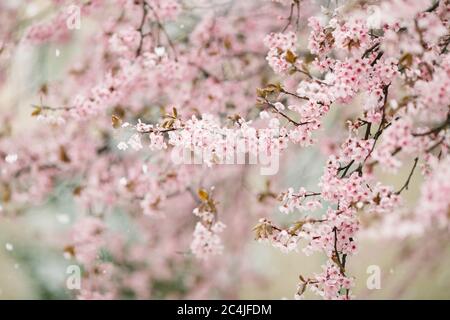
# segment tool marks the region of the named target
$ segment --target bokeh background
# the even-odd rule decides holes
[[[77,212],[71,193],[67,192],[62,184],[43,205],[33,207],[17,216],[10,216],[5,210],[0,210],[0,299],[69,299],[73,295],[65,288],[66,269],[70,262],[65,259],[54,236],[69,230]],[[348,271],[358,279],[355,294],[358,298],[379,299],[450,299],[450,256],[449,235],[444,231],[428,234],[419,238],[380,238],[361,233],[359,254],[352,258],[348,265]],[[0,111],[2,115],[15,114],[14,130],[19,131],[35,126],[35,119],[30,117],[31,104],[36,103],[36,91],[44,83],[51,81],[63,81],[64,67],[74,61],[80,52],[84,34],[96,26],[96,21],[83,21],[83,30],[69,43],[62,45],[47,45],[17,50],[8,60],[7,80],[0,88]],[[240,280],[237,296],[244,299],[292,299],[299,274],[310,274],[319,270],[323,259],[319,253],[307,258],[303,253],[284,254],[268,245],[256,243],[250,231],[247,239],[242,239],[247,254],[241,256],[246,265],[261,277],[259,282]],[[319,150],[312,148],[307,151],[297,150],[286,158],[280,185],[289,186],[314,186],[321,174],[322,165],[325,160]],[[26,19],[20,22],[17,30],[22,30],[46,10],[47,1],[23,1],[1,0],[15,4],[28,2],[23,15]],[[367,269],[372,264],[381,268],[381,290],[368,290],[366,285]],[[409,207],[414,207],[420,191],[420,176],[416,173],[412,178],[413,182],[404,197]],[[400,187],[409,172],[409,165],[395,177],[379,173],[382,181]],[[108,217],[108,224],[119,229],[127,225],[126,212],[117,212]],[[187,26],[185,32],[189,32],[189,26],[196,23],[187,16],[183,22]],[[330,114],[327,119],[331,123],[336,115]],[[308,294],[306,298],[317,298]],[[254,183],[261,184],[262,180]]]

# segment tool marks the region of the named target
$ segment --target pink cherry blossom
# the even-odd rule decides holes
[[[394,234],[399,242],[412,235],[426,239],[449,230],[450,62],[449,1],[382,0],[376,3],[331,1],[326,7],[313,0],[235,1],[223,4],[215,1],[138,0],[86,1],[53,0],[44,8],[23,1],[17,4],[0,3],[0,89],[5,112],[0,115],[0,216],[22,224],[28,213],[50,208],[70,212],[66,227],[45,234],[43,243],[83,270],[83,287],[70,295],[75,299],[164,298],[239,298],[244,284],[260,286],[265,273],[256,271],[251,236],[288,254],[317,255],[324,259],[322,270],[299,276],[295,298],[303,298],[307,290],[322,298],[346,300],[357,296],[357,284],[365,280],[352,276],[352,258],[364,249],[359,240],[368,234],[379,240]],[[73,6],[80,10],[81,28],[69,28]]]

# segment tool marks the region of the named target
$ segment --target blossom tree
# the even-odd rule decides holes
[[[212,291],[223,297],[235,297],[237,284],[232,277],[255,277],[239,257],[246,249],[242,242],[252,236],[285,252],[302,250],[307,255],[318,252],[328,258],[321,271],[313,275],[300,275],[295,297],[301,298],[307,289],[326,299],[351,299],[355,280],[346,268],[358,250],[358,235],[369,228],[375,232],[392,223],[420,236],[431,229],[449,230],[450,188],[449,128],[450,122],[450,23],[450,1],[412,0],[350,1],[276,0],[253,1],[97,0],[86,1],[46,0],[40,14],[28,19],[23,5],[0,4],[0,87],[7,83],[9,63],[19,51],[75,44],[81,51],[67,61],[59,77],[33,85],[32,107],[27,114],[34,122],[25,130],[18,125],[14,113],[2,115],[0,139],[0,192],[3,215],[17,216],[29,208],[43,203],[62,188],[73,196],[77,219],[70,232],[62,235],[64,256],[83,266],[83,287],[76,293],[79,299],[121,298],[130,294],[136,298],[169,297],[211,297]],[[286,154],[308,154],[317,146],[327,159],[315,188],[281,186]],[[416,208],[406,211],[402,197],[420,173],[424,180]],[[108,224],[110,217],[120,210],[131,224],[118,231]],[[400,187],[383,184],[378,177],[381,170],[402,180]],[[280,214],[271,215],[274,209],[288,216],[288,223],[278,222]],[[270,170],[255,170],[270,164]],[[399,171],[407,166],[407,177]]]

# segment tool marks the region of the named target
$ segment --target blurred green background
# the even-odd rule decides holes
[[[63,299],[71,297],[71,293],[65,290],[66,268],[69,263],[61,254],[60,245],[54,235],[69,229],[74,213],[70,197],[62,191],[57,191],[44,205],[30,209],[20,216],[12,217],[0,211],[0,299]],[[450,299],[450,255],[449,236],[446,231],[430,233],[419,239],[374,239],[361,236],[359,254],[349,260],[348,267],[349,273],[357,278],[357,286],[354,293],[358,298],[379,299]],[[35,48],[25,47],[17,51],[10,59],[7,82],[0,87],[0,113],[12,112],[19,114],[20,122],[18,126],[28,127],[33,120],[30,116],[30,104],[35,102],[35,93],[40,86],[47,81],[61,79],[64,68],[81,49],[75,41],[65,46],[47,45]],[[248,244],[248,254],[242,256],[250,267],[263,276],[264,284],[242,281],[238,296],[245,299],[273,299],[292,298],[295,292],[299,274],[307,275],[319,271],[324,258],[319,253],[307,258],[303,253],[284,254],[268,245],[253,242]],[[321,160],[317,150],[301,152],[294,158],[285,175],[284,184],[298,186],[300,180],[302,185],[314,185],[321,173]],[[367,269],[371,265],[378,265],[381,270],[381,290],[368,290],[366,284],[368,276]],[[420,177],[415,173],[410,189],[405,196],[412,209],[420,192]],[[398,186],[402,185],[403,177],[408,175],[409,165],[392,180],[392,176],[379,174],[383,181]],[[45,5],[46,1],[31,1],[30,16]],[[124,218],[118,213],[111,222]],[[22,29],[31,21],[25,20]],[[313,295],[307,294],[307,298],[318,298]],[[329,122],[334,118],[331,114]]]

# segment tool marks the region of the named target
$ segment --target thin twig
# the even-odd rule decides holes
[[[146,19],[148,14],[148,10],[146,6],[146,2],[144,0],[142,3],[142,8],[143,12],[141,21],[137,31],[140,33],[140,40],[138,48],[136,53],[136,57],[140,56],[142,50],[144,38],[150,33],[144,34],[143,31]]]
[[[145,2],[145,3],[152,12],[155,17],[157,25],[164,34],[168,42],[169,46],[170,46],[175,57],[175,60],[178,60],[177,56],[177,52],[175,48],[174,44],[171,39],[168,33],[162,23],[155,9],[146,1]]]
[[[413,166],[405,183],[400,190],[399,189],[396,193],[398,196],[404,189],[408,190],[409,184],[412,176],[414,172],[418,162],[418,158],[417,156],[414,160],[414,162]]]
[[[278,110],[274,104],[267,100],[265,100],[265,103],[271,107],[274,111],[286,119],[291,123],[295,125],[295,126],[299,126],[308,124],[310,122],[298,122],[294,120],[286,114],[279,110]]]

